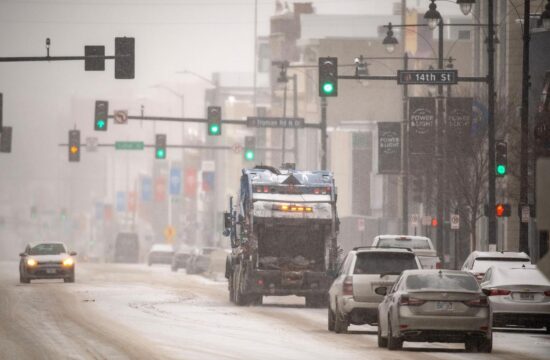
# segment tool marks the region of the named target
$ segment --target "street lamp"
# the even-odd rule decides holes
[[[441,15],[437,10],[437,5],[435,4],[435,0],[431,0],[431,2],[429,6],[429,10],[425,13],[424,17],[427,21],[428,27],[432,30],[433,30],[438,26],[440,21],[441,21]]]
[[[388,53],[393,53],[398,42],[394,35],[392,28],[393,27],[391,21],[388,25],[387,36],[384,38],[383,43]]]
[[[470,14],[473,8],[473,6],[475,2],[475,0],[457,0],[457,4],[458,4],[462,13],[466,16]]]

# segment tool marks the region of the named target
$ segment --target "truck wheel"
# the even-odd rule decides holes
[[[238,280],[236,279],[234,283],[235,283],[234,292],[235,299],[235,303],[239,306],[245,306],[249,303],[248,299],[245,294],[243,294],[240,288],[240,285]]]
[[[30,283],[30,279],[22,275],[24,274],[20,273],[20,283]]]
[[[335,315],[335,324],[334,331],[339,334],[342,333],[346,333],[348,329],[349,325],[349,323],[347,317],[339,311],[338,306],[336,306]]]
[[[335,329],[335,317],[334,312],[330,309],[330,305],[328,308],[328,330],[330,331],[334,331]]]
[[[75,281],[75,276],[73,273],[70,277],[66,278],[64,278],[64,282],[67,283],[74,283]]]
[[[257,306],[261,306],[263,303],[263,295],[255,295],[250,302],[252,305]]]
[[[229,300],[231,303],[235,303],[235,299],[234,282],[233,278],[234,279],[233,275],[230,275],[228,279],[229,298]]]

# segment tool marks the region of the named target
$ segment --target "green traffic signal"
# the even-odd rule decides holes
[[[334,84],[330,82],[327,82],[323,84],[322,89],[324,94],[329,95],[333,93],[334,91]]]
[[[159,159],[164,159],[166,155],[165,150],[163,149],[157,149],[156,154],[156,158]]]
[[[215,124],[210,124],[209,129],[209,134],[212,135],[219,135],[220,131],[220,128],[218,124],[214,123]]]
[[[498,164],[496,170],[497,174],[501,176],[502,176],[506,175],[507,171],[507,170],[506,166],[502,164]]]
[[[247,149],[244,155],[246,160],[250,161],[254,160],[255,156],[254,151],[249,149]]]
[[[101,119],[99,119],[98,121],[97,119],[96,125],[98,129],[103,129],[105,126],[105,122],[106,124],[105,120]]]

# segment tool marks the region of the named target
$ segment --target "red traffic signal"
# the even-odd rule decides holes
[[[438,226],[438,222],[437,218],[433,217],[435,218],[432,218],[431,223],[431,227],[436,228]]]
[[[509,204],[498,203],[495,207],[495,213],[497,217],[509,217],[511,214],[511,208]]]

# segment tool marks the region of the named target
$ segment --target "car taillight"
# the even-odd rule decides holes
[[[464,302],[467,306],[476,307],[486,307],[488,306],[488,302],[486,297],[480,297],[480,298]]]
[[[419,306],[424,304],[425,302],[425,300],[418,299],[416,298],[412,298],[407,295],[402,295],[399,300],[399,304],[401,305],[410,306]]]
[[[351,276],[347,276],[344,281],[343,284],[343,291],[342,289],[343,295],[353,296],[353,279]]]
[[[549,291],[545,291],[544,294],[546,296],[550,297],[550,289]]]
[[[440,261],[438,261],[435,266],[436,269],[442,269],[442,265]]]
[[[510,290],[500,289],[491,289],[489,292],[488,296],[503,296],[508,295],[512,292]]]

